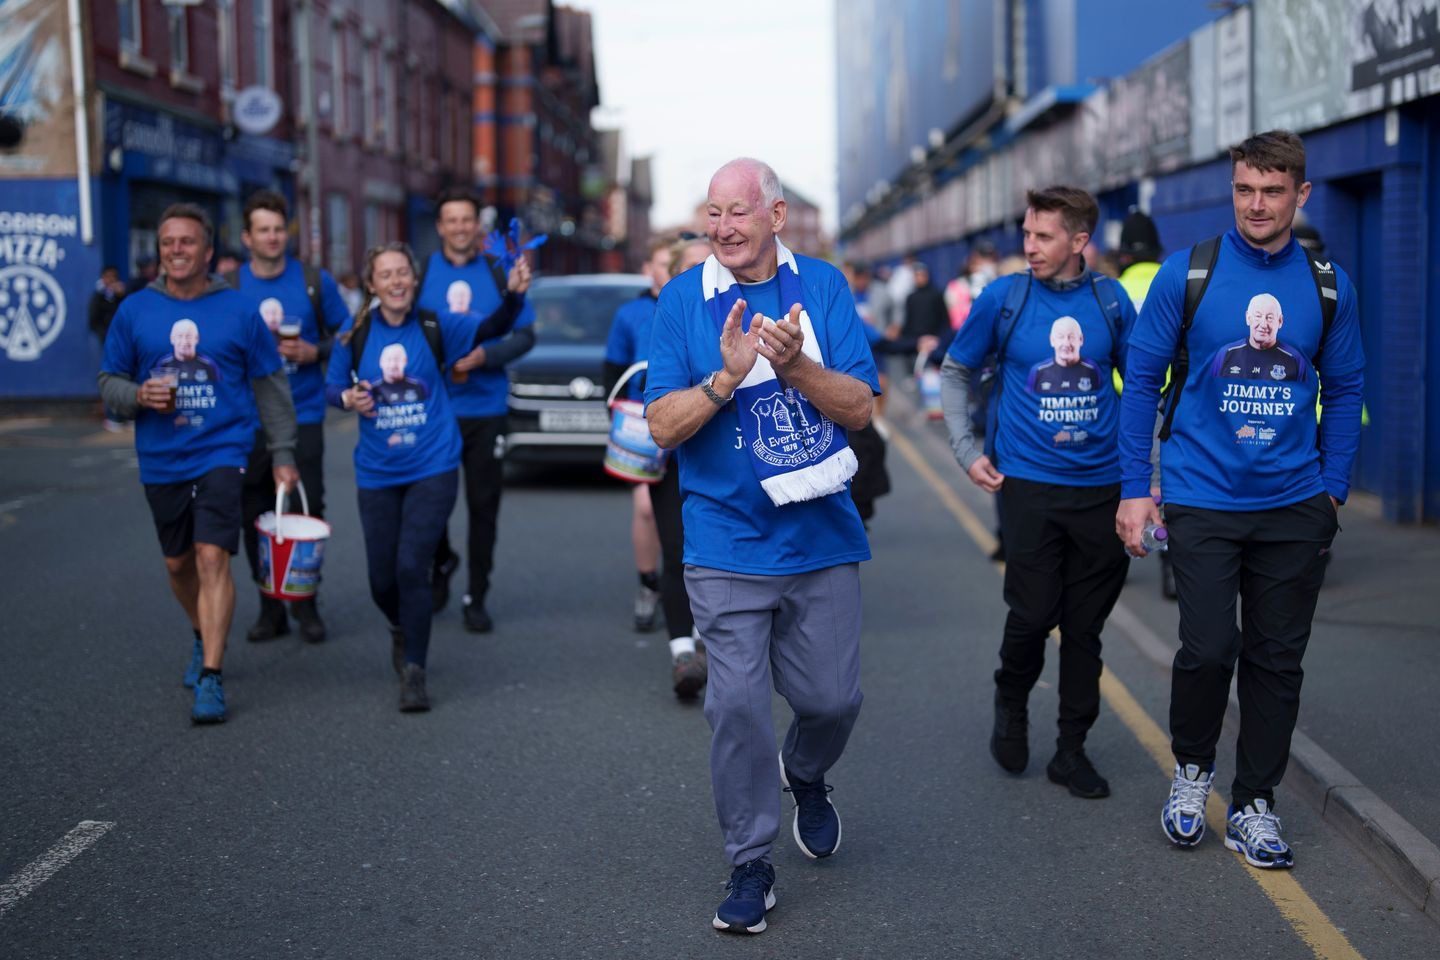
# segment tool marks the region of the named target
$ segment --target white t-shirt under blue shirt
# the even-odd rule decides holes
[[[106,339],[102,370],[143,384],[154,368],[175,369],[179,380],[175,412],[166,414],[142,407],[136,418],[135,439],[141,479],[144,484],[176,483],[194,480],[219,467],[245,467],[254,440],[257,418],[251,380],[270,376],[282,367],[274,339],[249,298],[227,286],[191,300],[179,300],[151,286],[122,299]]]
[[[789,575],[870,559],[868,539],[848,491],[776,508],[761,487],[742,437],[736,405],[731,401],[676,451],[684,500],[685,563],[744,574]],[[701,290],[702,265],[677,276],[662,289],[653,322],[645,400],[650,404],[671,392],[694,387],[708,374],[724,367],[719,348],[720,329]],[[796,255],[806,308],[813,323],[826,367],[865,382],[877,396],[880,388],[875,367],[849,288],[840,272],[828,263]],[[748,317],[758,310],[773,319],[784,316],[790,304],[780,305],[778,279],[744,287]]]

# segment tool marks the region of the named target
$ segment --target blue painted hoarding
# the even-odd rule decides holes
[[[0,398],[94,396],[99,349],[88,329],[88,303],[101,267],[98,244],[85,245],[81,239],[78,185],[73,178],[0,181]]]

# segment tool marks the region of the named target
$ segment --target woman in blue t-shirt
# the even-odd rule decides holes
[[[326,394],[330,404],[360,414],[360,427],[355,453],[358,498],[372,597],[391,627],[393,665],[401,680],[400,709],[407,712],[429,710],[424,674],[432,619],[430,567],[456,498],[461,438],[443,381],[447,357],[459,360],[474,351],[481,341],[506,334],[519,315],[530,274],[522,259],[516,267],[522,281],[516,291],[508,292],[494,313],[480,321],[467,315],[437,315],[416,309],[418,274],[415,258],[407,244],[394,242],[368,250],[362,280],[375,299],[339,332],[328,367]]]

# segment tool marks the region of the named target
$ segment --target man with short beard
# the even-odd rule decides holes
[[[244,206],[242,242],[252,255],[250,261],[225,278],[246,296],[260,303],[262,317],[273,334],[288,319],[301,325],[298,338],[278,339],[278,348],[290,383],[298,425],[295,459],[311,516],[325,517],[324,455],[325,367],[335,334],[351,315],[330,272],[308,266],[288,254],[288,206],[283,196],[269,189],[253,193]],[[242,535],[253,581],[260,582],[259,547],[255,521],[264,512],[274,510],[277,492],[273,483],[269,450],[257,441],[246,470]],[[290,632],[284,603],[260,593],[258,617],[245,636],[250,643],[266,641]],[[315,597],[290,604],[302,638],[314,644],[326,640],[326,631]],[[301,499],[294,495],[296,509]]]
[[[1290,868],[1295,861],[1274,812],[1275,790],[1284,774],[1299,706],[1303,654],[1359,441],[1364,367],[1355,292],[1347,276],[1331,262],[1314,259],[1293,237],[1292,223],[1310,194],[1304,145],[1292,132],[1275,130],[1253,136],[1231,150],[1234,228],[1222,236],[1171,256],[1156,275],[1130,343],[1121,416],[1122,497],[1114,528],[1131,553],[1144,554],[1143,530],[1161,518],[1150,493],[1152,436],[1159,389],[1168,365],[1174,369],[1159,437],[1164,517],[1179,603],[1179,649],[1173,663],[1170,727],[1175,765],[1170,794],[1162,810],[1162,830],[1173,845],[1193,848],[1206,834],[1204,807],[1213,782],[1217,747],[1237,662],[1241,721],[1224,844],[1258,868]],[[1280,362],[1256,379],[1239,363],[1205,363],[1236,336],[1238,319],[1256,306],[1275,313],[1250,317],[1254,353],[1272,353],[1282,302],[1287,347],[1320,377],[1291,378]],[[1317,392],[1325,409],[1317,432],[1315,415]]]
[[[468,631],[485,634],[494,628],[486,603],[492,573],[504,468],[496,446],[506,430],[510,386],[505,367],[534,347],[534,310],[528,300],[509,334],[483,343],[479,352],[455,362],[446,384],[463,439],[464,495],[467,508],[468,582],[462,621]],[[469,190],[454,187],[440,194],[436,206],[436,229],[442,245],[424,264],[418,306],[445,318],[453,295],[456,303],[467,302],[466,294],[456,284],[468,287],[467,314],[476,323],[499,308],[509,280],[498,272],[496,259],[483,253],[479,201]],[[436,612],[449,601],[449,578],[459,566],[459,558],[445,536],[438,547],[432,577]]]

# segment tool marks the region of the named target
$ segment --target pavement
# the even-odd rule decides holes
[[[880,501],[865,582],[864,708],[848,751],[830,777],[845,826],[843,849],[828,861],[807,862],[783,831],[775,850],[778,905],[761,937],[729,937],[708,929],[726,874],[708,788],[708,730],[698,706],[674,700],[663,636],[631,632],[627,491],[590,471],[518,474],[503,503],[491,636],[465,634],[454,605],[438,618],[431,659],[431,714],[399,715],[383,623],[368,599],[350,463],[354,424],[337,418],[327,429],[331,540],[322,603],[333,639],[315,647],[291,637],[260,645],[233,642],[225,671],[232,718],[220,728],[192,728],[180,679],[191,640],[169,595],[128,439],[74,419],[0,423],[0,575],[6,611],[0,681],[0,957],[795,957],[1212,957],[1216,956],[1434,958],[1440,930],[1326,811],[1282,794],[1280,810],[1299,865],[1291,874],[1253,871],[1211,837],[1194,852],[1169,848],[1155,822],[1169,781],[1163,761],[1167,671],[1122,628],[1107,636],[1106,702],[1089,750],[1115,791],[1108,801],[1079,801],[1044,780],[1055,679],[1053,656],[1033,697],[1032,764],[1022,777],[1003,775],[987,754],[994,655],[1004,614],[996,571],[980,545],[984,503],[968,489],[930,427],[892,415],[892,494]],[[1380,527],[1369,554],[1349,513],[1310,655],[1302,728],[1419,830],[1440,766],[1426,761],[1434,726],[1427,700],[1395,693],[1358,705],[1347,688],[1382,688],[1403,645],[1367,621],[1398,622],[1400,602],[1368,606],[1378,566],[1418,561],[1428,530],[1403,554]],[[1122,602],[1158,637],[1174,636],[1149,566],[1137,564]],[[1369,631],[1368,655],[1336,662],[1320,652]],[[255,614],[255,594],[242,585],[233,638]],[[1423,689],[1435,665],[1419,659],[1401,681]],[[1362,710],[1385,746],[1351,729]],[[1351,637],[1329,617],[1363,622]]]
[[[1440,921],[1440,769],[1440,740],[1417,732],[1437,730],[1437,685],[1440,675],[1440,530],[1432,525],[1401,526],[1384,521],[1377,497],[1356,491],[1342,510],[1341,524],[1307,648],[1301,710],[1285,787],[1298,792],[1367,853],[1421,910]],[[1167,671],[1178,646],[1178,606],[1160,593],[1158,563],[1136,562],[1111,625]],[[949,454],[943,423],[923,420],[904,394],[891,398],[900,427],[924,446],[927,456],[942,462]],[[977,514],[993,521],[989,498],[962,478],[955,487]],[[1238,705],[1232,689],[1231,723],[1238,723]]]

